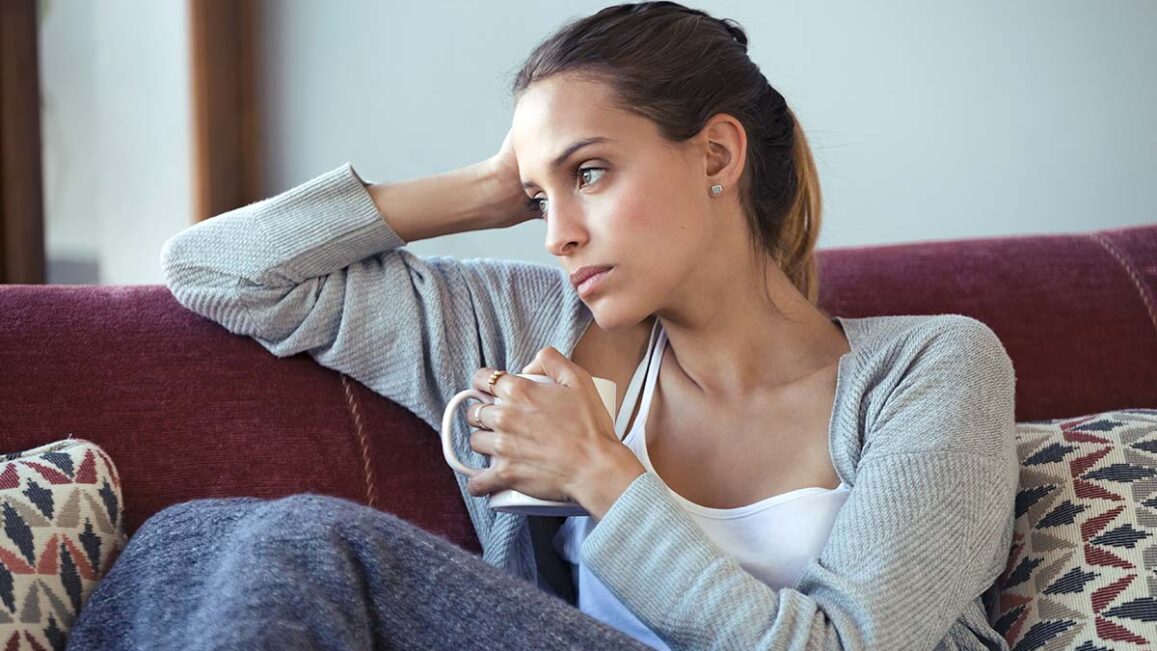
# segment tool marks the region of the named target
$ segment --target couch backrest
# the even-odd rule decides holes
[[[413,415],[347,377],[320,366],[305,355],[276,359],[260,346],[182,308],[164,286],[0,286],[0,451],[16,451],[72,435],[101,444],[117,465],[123,479],[127,530],[130,534],[147,517],[169,504],[199,497],[246,495],[269,497],[308,491],[340,496],[389,510],[476,552],[479,548],[451,473],[442,460],[436,433]],[[1157,226],[1085,234],[968,240],[819,251],[822,307],[834,315],[962,313],[987,322],[1004,342],[1017,368],[1018,420],[1043,419],[1125,407],[1157,407],[1157,318],[1153,291],[1157,285]]]
[[[824,250],[817,253],[820,272],[820,306],[832,314],[851,317],[867,315],[961,313],[984,321],[1001,340],[1014,363],[1017,378],[1016,409],[1018,421],[1065,417],[1121,408],[1157,407],[1157,226],[1153,225],[1078,234],[991,238]]]
[[[384,508],[478,552],[476,538],[435,434],[414,415],[347,377],[320,366],[305,354],[279,360],[249,338],[229,334],[224,328],[181,307],[165,286],[0,286],[0,451],[16,451],[72,435],[96,442],[106,450],[121,474],[126,531],[131,534],[144,520],[167,505],[197,498],[245,495],[272,497],[308,492],[338,496]]]

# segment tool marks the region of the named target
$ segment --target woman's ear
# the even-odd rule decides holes
[[[746,157],[746,132],[742,125],[735,117],[725,113],[718,113],[710,118],[703,128],[701,134],[706,144],[706,165],[705,170],[710,184],[720,184],[727,188],[735,187],[742,175]]]

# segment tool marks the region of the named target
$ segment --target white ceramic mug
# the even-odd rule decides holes
[[[571,501],[560,502],[538,499],[507,488],[489,495],[488,507],[498,511],[531,515],[564,516],[584,516],[589,515],[578,503]],[[471,398],[483,402],[500,404],[502,399],[475,389],[467,389],[455,395],[448,403],[444,413],[441,430],[444,458],[455,471],[472,478],[483,471],[460,462],[454,451],[452,437],[452,425],[456,410],[463,401]],[[603,404],[613,419],[615,414],[616,382],[607,379],[594,377],[593,381]],[[515,374],[521,377],[542,383],[552,383],[550,376],[534,374]]]

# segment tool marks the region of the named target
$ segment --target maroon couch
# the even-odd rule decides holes
[[[347,377],[316,364],[305,354],[279,360],[254,342],[182,308],[164,286],[0,286],[0,452],[18,451],[73,435],[101,444],[117,465],[123,481],[126,529],[131,534],[147,517],[170,504],[199,497],[247,495],[272,497],[307,491],[343,497],[393,512],[476,552],[480,549],[449,469],[443,461],[436,432],[407,411]],[[891,314],[962,313],[985,321],[1003,341],[1017,369],[1017,420],[1060,418],[1120,408],[1157,407],[1157,225],[1079,234],[1010,237],[820,250],[821,306],[830,313],[850,317]]]

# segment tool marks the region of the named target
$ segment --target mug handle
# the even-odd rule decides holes
[[[490,404],[489,395],[476,389],[468,389],[458,393],[447,403],[442,422],[441,435],[444,458],[451,467],[458,472],[469,477],[473,477],[479,474],[484,470],[463,464],[455,454],[452,443],[452,422],[459,404],[470,397]]]

